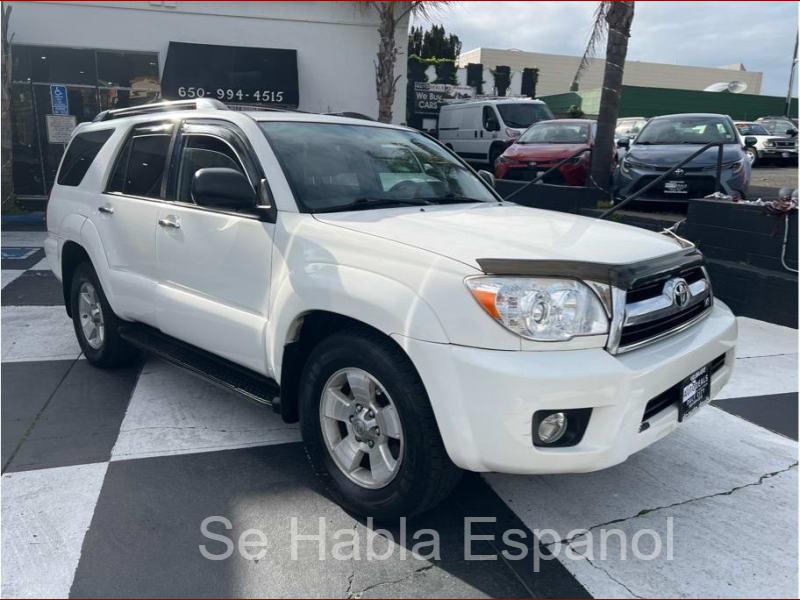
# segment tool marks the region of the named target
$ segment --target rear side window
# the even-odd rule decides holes
[[[157,198],[161,196],[161,186],[164,174],[166,161],[171,139],[171,134],[143,134],[134,135],[130,138],[121,152],[110,181],[109,190],[131,195]]]
[[[106,129],[78,134],[72,140],[64,157],[57,181],[58,185],[78,186],[82,180],[98,153],[113,133],[113,129]]]

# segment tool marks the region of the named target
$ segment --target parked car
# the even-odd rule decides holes
[[[615,141],[626,137],[629,139],[635,138],[647,122],[647,117],[627,117],[618,119],[615,129]]]
[[[753,166],[761,159],[789,159],[796,163],[798,155],[797,138],[771,134],[762,123],[736,121],[735,125],[742,137],[750,136],[756,139],[756,145],[746,146],[744,150]]]
[[[756,121],[764,126],[768,130],[770,134],[783,136],[796,137],[798,130],[798,124],[796,119],[783,116],[769,116],[765,117],[759,117]]]
[[[750,147],[756,143],[756,139],[748,136],[744,142],[732,120],[726,114],[671,114],[652,118],[633,141],[623,140],[617,142],[628,150],[615,173],[615,188],[617,198],[625,198],[639,190],[711,141],[723,143],[721,186],[724,193],[737,197],[744,197],[750,182],[751,164],[744,150],[746,142]],[[645,193],[641,200],[678,202],[693,198],[701,198],[716,191],[716,174],[718,147],[712,147],[677,171],[661,184]]]
[[[434,506],[454,488],[462,469],[534,474],[594,471],[615,465],[673,431],[727,383],[733,366],[737,328],[733,313],[714,297],[700,251],[680,238],[571,214],[536,210],[502,201],[491,186],[491,174],[479,175],[438,142],[410,128],[348,118],[289,112],[236,112],[213,100],[203,99],[108,111],[76,128],[58,172],[47,209],[46,257],[59,282],[83,354],[91,364],[106,369],[132,361],[140,347],[276,410],[288,422],[299,421],[309,460],[331,495],[349,510],[378,519],[416,514]]]
[[[593,147],[596,130],[596,121],[585,119],[560,119],[539,122],[529,128],[497,159],[495,167],[495,178],[529,181],[534,179],[558,163],[582,150],[588,150]],[[574,157],[551,174],[545,176],[543,181],[550,184],[584,186],[589,173],[590,153],[588,151]]]
[[[502,97],[471,100],[456,100],[441,105],[438,122],[438,139],[464,159],[472,163],[489,164],[492,169],[498,156],[508,147],[509,141],[518,138],[525,129],[535,122],[554,118],[544,101],[523,98],[514,98]]]

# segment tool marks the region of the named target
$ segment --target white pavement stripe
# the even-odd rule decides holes
[[[2,273],[1,277],[2,277],[1,287],[3,288],[7,285],[13,281],[25,272],[24,270],[12,270],[4,269],[0,272]]]
[[[84,536],[90,525],[106,471],[107,463],[92,464],[3,474],[2,479],[3,504],[2,509],[2,598],[67,598],[80,557]]]
[[[597,554],[601,530],[623,529],[631,534],[644,527],[656,530],[665,544],[667,517],[674,517],[674,558],[666,560],[666,550],[649,562],[635,559],[629,552],[626,561],[611,547],[604,561],[595,554],[594,566],[583,559],[571,560],[561,552],[559,559],[595,597],[665,596],[744,597],[759,589],[759,595],[794,596],[797,585],[797,443],[715,408],[708,406],[663,440],[610,469],[589,474],[524,477],[492,474],[484,476],[493,488],[531,529],[554,529],[563,539],[578,529],[593,529],[593,550]],[[786,471],[779,479],[768,474]],[[584,552],[587,548],[578,546],[576,552]]]
[[[44,247],[44,242],[48,235],[47,232],[39,231],[2,231],[0,238],[2,246],[17,247]]]
[[[795,329],[744,317],[737,317],[738,329],[737,357],[740,358],[786,354],[798,354],[798,331]]]
[[[760,396],[783,393],[798,392],[798,357],[794,354],[746,358],[737,358],[731,379],[728,383],[714,399],[718,400],[732,398]]]
[[[149,359],[141,372],[124,419],[110,460],[117,460],[211,451],[300,441],[298,424],[286,424],[271,408],[260,405],[206,382],[187,372],[156,359]]]
[[[63,306],[3,306],[2,311],[2,361],[7,362],[75,359],[80,356],[81,350],[75,335],[72,323]]]
[[[31,270],[43,270],[50,271],[51,269],[48,261],[47,258],[44,258],[29,269]]]

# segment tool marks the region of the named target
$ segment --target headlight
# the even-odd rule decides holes
[[[506,277],[478,276],[465,279],[467,286],[474,297],[487,313],[509,330],[525,338],[540,341],[565,341],[577,336],[604,334],[608,332],[608,319],[604,308],[597,294],[587,285],[578,280],[528,277]]]
[[[497,165],[498,164],[509,164],[517,162],[517,160],[508,156],[504,155],[506,154],[501,154],[496,160]]]
[[[632,168],[645,168],[647,165],[633,161],[625,157],[620,164],[621,170],[624,174],[628,174]]]
[[[730,168],[733,173],[738,173],[743,169],[744,163],[744,159],[740,160],[722,164],[722,169]]]
[[[505,133],[507,137],[517,138],[521,135],[521,131],[515,129],[507,128],[506,127],[505,132]]]
[[[769,147],[775,146],[775,143],[772,141],[767,141],[763,144],[766,146],[770,146]]]

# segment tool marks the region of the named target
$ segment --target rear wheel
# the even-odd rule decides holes
[[[424,386],[409,359],[394,343],[375,332],[354,329],[328,337],[313,351],[306,364],[299,392],[301,427],[308,456],[316,473],[336,501],[351,512],[367,517],[390,518],[415,515],[430,509],[444,499],[459,480],[461,471],[453,465],[446,453]]]
[[[89,263],[84,262],[77,266],[72,276],[70,297],[71,301],[71,310],[75,332],[84,354],[89,362],[95,366],[107,368],[128,365],[138,357],[136,351],[119,336],[118,330],[120,321],[110,307],[94,270]]]

